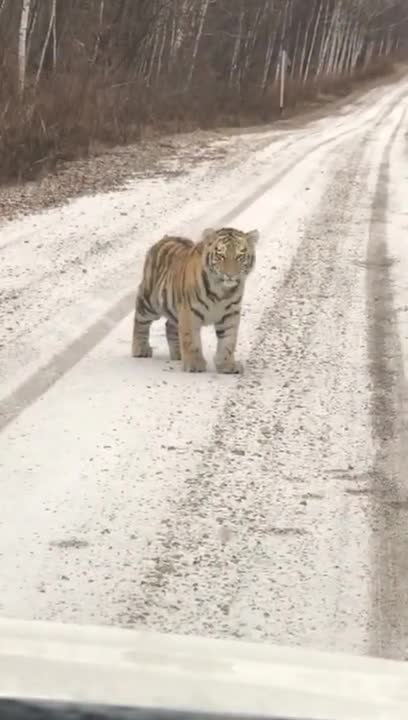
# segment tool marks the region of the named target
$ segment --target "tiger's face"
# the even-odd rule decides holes
[[[231,286],[238,283],[242,278],[248,276],[255,264],[255,247],[259,237],[259,230],[253,230],[247,233],[233,228],[221,228],[217,230],[211,229],[204,230],[203,239],[208,247],[205,257],[205,264],[210,273],[226,286]]]

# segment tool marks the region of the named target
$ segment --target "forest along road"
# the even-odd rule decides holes
[[[218,141],[226,157],[154,179],[135,178],[123,191],[77,200],[66,206],[0,226],[1,317],[0,548],[0,615],[13,617],[113,624],[211,636],[226,636],[400,658],[406,656],[408,613],[408,436],[407,432],[408,292],[408,83],[402,82],[373,91],[329,117],[288,132],[268,129]],[[130,357],[132,306],[146,248],[164,232],[179,231],[197,238],[204,226],[226,224],[260,231],[257,266],[247,285],[238,351],[246,366],[243,377],[216,376],[212,368],[203,375],[182,374],[178,363],[169,363],[162,322],[153,327],[154,359],[137,361]],[[205,356],[212,358],[216,344],[210,328],[204,334]]]

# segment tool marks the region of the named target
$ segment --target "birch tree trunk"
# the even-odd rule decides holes
[[[303,78],[304,68],[305,68],[306,56],[307,49],[309,45],[309,39],[311,27],[311,18],[307,25],[304,39],[300,54],[299,66],[298,67],[298,72],[297,74],[299,78]]]
[[[263,69],[263,74],[261,83],[261,87],[262,91],[265,91],[267,84],[270,72],[274,50],[276,37],[276,33],[269,38],[267,47]]]
[[[280,44],[279,53],[281,52],[283,44],[285,40],[287,26],[289,6],[285,3],[284,5],[282,25],[280,36]],[[275,78],[275,82],[279,81],[278,80],[280,70],[279,67],[279,63],[277,63],[276,70]]]
[[[102,31],[103,21],[105,6],[105,0],[100,0],[100,3],[98,17],[98,28],[99,26],[98,33],[96,39],[93,53],[92,58],[92,62],[95,63],[98,57],[101,40],[101,35]]]
[[[310,70],[314,51],[319,30],[322,12],[322,1],[320,0],[319,8],[314,27],[312,39],[307,59],[303,77],[303,82],[306,83],[309,77]]]
[[[31,0],[23,0],[20,21],[18,44],[18,71],[19,91],[21,96],[24,92],[25,87],[26,69],[27,58],[26,55],[26,44]]]
[[[193,48],[192,59],[189,69],[186,84],[186,90],[190,89],[194,72],[196,65],[199,46],[207,13],[209,4],[209,0],[202,0],[200,11],[199,18],[198,28],[196,34]]]
[[[170,49],[170,64],[174,65],[177,59],[180,50],[183,44],[186,34],[186,27],[188,20],[188,16],[191,11],[188,4],[188,0],[181,0],[181,5],[174,0],[173,19],[172,35]]]
[[[229,76],[229,86],[230,88],[237,84],[238,78],[238,61],[241,45],[243,25],[244,9],[241,7],[239,15],[239,23],[238,32],[237,36],[235,40],[233,53],[231,61]]]
[[[52,51],[53,67],[53,72],[56,73],[57,57],[57,31],[56,24],[57,20],[56,1],[58,0],[53,0],[53,14],[54,18],[52,28],[52,45],[53,53]]]
[[[35,80],[35,85],[37,86],[41,75],[44,63],[46,53],[52,32],[55,25],[56,15],[56,0],[52,0],[52,2],[50,18],[46,35],[42,48],[38,67]],[[55,41],[54,39],[53,54],[53,64],[55,70],[56,56]]]
[[[327,72],[327,67],[330,61],[333,45],[333,37],[335,37],[337,33],[336,29],[340,14],[340,6],[336,4],[330,23],[329,28],[324,38],[324,42],[320,54],[320,58],[316,75],[319,76]]]
[[[38,0],[37,1],[32,9],[31,15],[31,19],[28,25],[28,29],[26,39],[26,54],[28,58],[30,54],[31,41],[34,35],[35,28],[39,12],[38,9]]]

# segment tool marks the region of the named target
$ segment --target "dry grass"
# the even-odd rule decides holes
[[[12,74],[6,66],[0,72],[0,183],[34,179],[54,170],[59,162],[87,156],[109,146],[137,142],[141,137],[151,134],[186,131],[195,128],[207,129],[221,125],[230,127],[269,122],[279,116],[279,91],[277,86],[271,87],[262,95],[250,88],[241,88],[240,92],[225,92],[225,86],[207,75],[197,78],[195,86],[190,92],[169,92],[168,85],[151,89],[139,85],[135,82],[115,83],[98,74],[95,68],[87,75],[59,75],[43,79],[37,89],[28,87],[22,100],[16,93],[11,80]],[[287,89],[287,112],[296,112],[304,104],[323,94],[337,97],[347,94],[355,87],[355,82],[390,74],[393,70],[392,62],[383,61],[374,64],[354,78],[329,78],[305,85],[289,78]]]

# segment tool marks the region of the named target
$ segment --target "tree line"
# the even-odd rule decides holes
[[[278,101],[278,75],[283,49],[288,55],[289,103],[298,103],[318,92],[347,86],[350,80],[386,71],[395,58],[404,57],[407,49],[408,7],[406,0],[0,0],[0,164],[3,177],[18,177],[34,172],[41,162],[86,153],[95,139],[103,143],[125,142],[139,138],[147,126],[175,130],[196,126],[268,120],[276,113]]]

